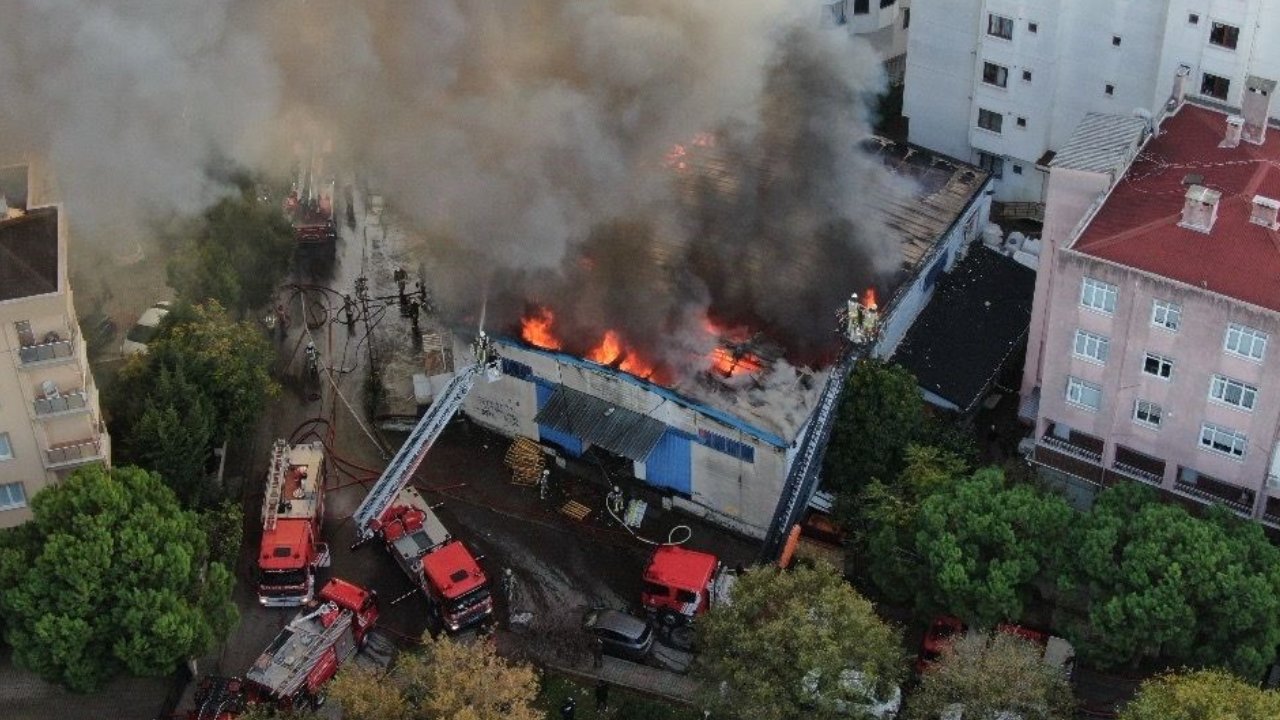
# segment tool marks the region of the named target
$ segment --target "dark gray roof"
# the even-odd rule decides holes
[[[35,209],[15,218],[0,220],[0,301],[50,293],[58,291],[58,223],[56,207]]]
[[[643,461],[657,444],[666,427],[662,422],[630,410],[624,409],[582,392],[558,385],[547,403],[535,418],[536,422],[576,437],[586,443],[598,446],[617,455],[636,461]]]

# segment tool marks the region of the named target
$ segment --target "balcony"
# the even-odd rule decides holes
[[[19,357],[23,368],[44,364],[48,364],[58,361],[70,359],[75,357],[75,345],[73,339],[60,339],[38,344],[24,346],[19,348]]]
[[[88,395],[82,390],[78,390],[67,393],[61,393],[57,397],[39,398],[33,401],[33,408],[37,417],[46,418],[86,411],[88,407]]]
[[[1255,495],[1253,491],[1230,484],[1196,472],[1186,468],[1181,468],[1173,488],[1176,493],[1211,504],[1220,504],[1245,517],[1252,517]]]
[[[1050,422],[1048,428],[1037,440],[1032,459],[1036,463],[1087,481],[1094,484],[1102,484],[1104,472],[1101,465],[1104,440]]]
[[[55,445],[46,450],[46,468],[50,470],[71,467],[77,465],[105,459],[104,442],[99,438],[88,439]]]
[[[1263,514],[1261,519],[1263,523],[1275,528],[1280,529],[1280,498],[1272,497],[1268,496],[1266,500]]]
[[[1165,470],[1165,461],[1117,444],[1114,458],[1110,469],[1112,473],[1156,487],[1160,487],[1163,481]]]

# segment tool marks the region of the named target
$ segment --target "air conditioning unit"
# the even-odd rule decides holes
[[[1269,490],[1275,490],[1280,489],[1280,475],[1274,475],[1268,474],[1266,481],[1266,488]]]
[[[56,383],[51,380],[44,380],[41,384],[41,389],[44,399],[48,400],[57,399],[61,397],[60,391]]]

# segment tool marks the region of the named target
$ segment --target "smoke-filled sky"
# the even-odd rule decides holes
[[[331,143],[343,167],[372,179],[396,211],[432,240],[432,280],[442,301],[460,315],[474,313],[481,287],[494,288],[490,314],[512,323],[530,300],[553,306],[565,332],[582,340],[615,326],[638,346],[653,347],[708,311],[721,322],[767,329],[797,355],[808,355],[829,339],[832,313],[849,291],[870,284],[901,262],[885,233],[858,202],[868,184],[892,181],[854,148],[867,131],[865,100],[882,85],[878,57],[842,29],[822,27],[822,0],[272,0],[12,0],[0,12],[0,158],[31,150],[49,159],[79,241],[121,245],[144,238],[156,217],[197,211],[226,191],[208,172],[214,161],[278,171],[290,165],[298,141],[311,132]],[[697,170],[673,168],[669,153],[700,134],[716,139],[702,154],[727,168],[737,186],[711,186]]]

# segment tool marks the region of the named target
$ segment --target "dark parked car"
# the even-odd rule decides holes
[[[604,609],[595,609],[587,612],[583,618],[583,628],[601,642],[603,652],[613,656],[636,661],[643,659],[649,652],[653,644],[654,636],[652,629],[644,620],[619,611]]]

